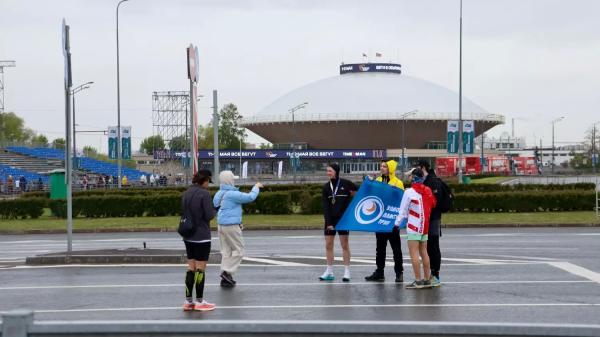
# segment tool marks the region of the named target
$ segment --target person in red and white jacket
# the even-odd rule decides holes
[[[430,263],[427,251],[428,228],[431,212],[436,204],[436,200],[430,188],[423,184],[424,178],[423,171],[419,168],[413,168],[409,173],[411,180],[411,187],[404,192],[400,207],[399,215],[397,216],[396,223],[399,226],[402,222],[406,221],[407,240],[413,269],[415,276],[415,281],[406,287],[410,289],[431,288],[431,279]],[[422,261],[424,278],[421,279],[419,255]]]

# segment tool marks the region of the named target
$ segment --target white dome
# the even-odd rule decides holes
[[[410,119],[458,119],[458,94],[442,86],[423,80],[399,74],[371,72],[372,73],[352,73],[335,76],[314,82],[294,90],[276,100],[253,116],[244,119],[243,124],[248,125],[256,123],[289,122],[292,117],[288,110],[302,103],[308,102],[305,108],[297,110],[294,117],[296,121],[371,120],[397,119],[410,112],[414,112],[405,118]],[[478,105],[463,97],[463,118],[503,122],[503,116],[490,114]]]

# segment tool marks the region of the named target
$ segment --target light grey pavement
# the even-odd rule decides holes
[[[373,271],[375,244],[373,234],[351,234],[353,281],[347,285],[341,282],[321,283],[316,279],[323,271],[323,239],[320,231],[246,231],[247,258],[236,276],[239,283],[235,289],[223,290],[218,285],[218,266],[209,266],[205,298],[218,304],[218,309],[210,313],[183,313],[180,309],[183,293],[184,266],[141,265],[135,266],[24,266],[22,260],[27,255],[65,250],[64,235],[0,236],[0,312],[26,307],[36,311],[36,319],[58,320],[107,319],[228,319],[275,320],[284,319],[307,320],[402,320],[486,322],[563,323],[597,324],[600,316],[600,230],[596,228],[491,228],[487,229],[447,229],[441,239],[443,255],[442,288],[426,290],[407,290],[393,283],[393,269],[389,252],[386,284],[371,284],[363,281],[363,277]],[[176,233],[120,233],[116,234],[75,234],[75,249],[95,249],[140,247],[145,241],[149,248],[182,248]],[[406,244],[403,239],[405,281],[411,281],[412,272],[408,264]],[[341,277],[343,267],[335,266],[336,276]],[[339,257],[339,247],[336,242],[336,253]]]

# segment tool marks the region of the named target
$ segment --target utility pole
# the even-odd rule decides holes
[[[117,149],[116,149],[118,169],[117,176],[118,174],[118,189],[121,189],[122,162],[121,135],[121,124],[120,101],[120,76],[119,53],[119,8],[122,3],[129,0],[121,0],[118,4],[116,10],[116,43],[117,65]]]
[[[214,173],[213,175],[215,184],[220,186],[219,177],[220,168],[219,157],[219,120],[218,109],[217,94],[217,90],[213,90],[213,143],[214,141],[213,149],[214,153],[213,160],[213,165]]]
[[[296,183],[297,169],[296,146],[296,137],[295,116],[295,111],[305,108],[308,103],[309,102],[304,102],[290,109],[289,111],[292,115],[293,138],[292,143],[292,155],[293,177],[293,181],[294,185]]]
[[[596,156],[598,155],[596,151],[596,125],[600,123],[600,122],[597,122],[593,124],[592,135],[592,157],[593,173],[596,174],[597,170],[597,165],[598,159]]]
[[[555,135],[554,137],[555,131],[555,123],[562,121],[565,118],[563,117],[559,117],[551,122],[552,126],[552,146],[551,165],[551,172],[554,173],[555,159]]]
[[[402,131],[402,153],[401,172],[405,172],[406,168],[405,169],[406,164],[405,153],[406,147],[405,132],[406,118],[409,116],[416,114],[419,111],[415,109],[415,110],[406,113],[401,116],[402,120],[403,120]]]
[[[463,4],[462,0],[460,0],[460,6],[459,29],[459,124],[458,157],[458,183],[461,184],[463,183],[463,166],[462,162],[463,156],[463,132],[462,109],[462,10]]]

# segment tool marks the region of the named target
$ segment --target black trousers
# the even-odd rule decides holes
[[[441,253],[439,243],[440,237],[436,235],[429,235],[427,243],[427,250],[430,260],[430,267],[433,275],[439,278],[439,274],[441,266]]]
[[[383,273],[385,267],[386,257],[387,242],[389,241],[391,247],[393,252],[394,262],[394,269],[396,274],[403,273],[403,260],[401,247],[400,240],[400,232],[398,227],[394,227],[393,231],[389,233],[376,233],[376,260],[377,270],[382,273]]]

